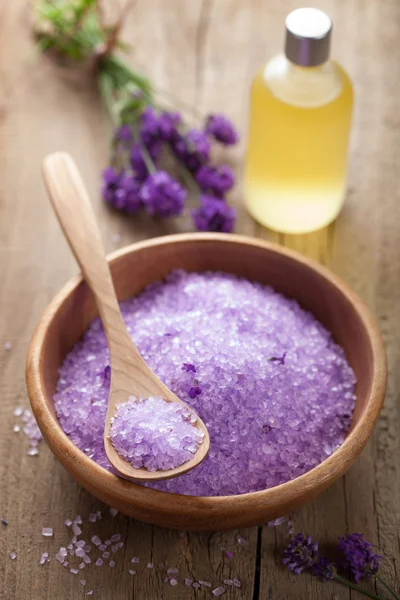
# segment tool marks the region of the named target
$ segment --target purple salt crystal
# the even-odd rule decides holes
[[[204,434],[195,426],[194,415],[183,405],[173,402],[168,402],[160,397],[152,397],[138,400],[132,396],[127,402],[118,406],[110,431],[111,442],[121,456],[136,468],[143,467],[150,471],[165,470],[177,467],[190,460],[203,440]],[[121,536],[117,534],[110,539],[116,538]]]
[[[225,554],[227,558],[232,559],[233,557],[233,553],[229,551],[226,551]]]
[[[167,569],[167,574],[175,574],[179,573],[179,572],[178,568],[174,567],[171,567]]]
[[[281,525],[286,522],[286,517],[284,516],[268,522],[268,527],[277,527]]]
[[[87,564],[90,564],[91,563],[91,559],[86,555],[83,557],[83,561]]]
[[[106,551],[104,553],[103,551],[102,558],[105,559],[106,559],[110,557],[110,552]]]
[[[114,567],[115,565],[115,563],[112,559],[109,563],[110,568],[111,567]]]
[[[85,568],[86,567],[86,563],[84,561],[79,564],[79,569],[81,569],[81,570]]]
[[[65,561],[62,563],[65,568],[68,567],[69,563],[68,561]]]
[[[117,552],[120,547],[119,544],[115,544],[117,545],[112,545],[111,548],[112,553],[113,553]]]
[[[83,547],[84,551],[87,553],[89,553],[90,552],[92,548],[89,544],[85,544]]]
[[[100,566],[103,565],[103,560],[100,558],[98,558],[95,563],[96,566]]]
[[[74,520],[74,523],[81,524],[82,524],[83,520],[82,522],[82,519],[80,515],[77,515]]]
[[[154,566],[153,563],[148,563],[147,566],[148,569],[153,569]]]
[[[8,521],[4,516],[1,520],[1,523],[5,526],[9,525],[8,524]]]
[[[100,544],[98,547],[100,551],[105,551],[107,547],[107,545],[105,544]]]
[[[128,571],[132,576],[136,574],[136,571],[131,569],[128,570]]]
[[[114,508],[110,508],[109,510],[110,516],[114,518],[118,513],[118,510]]]
[[[235,578],[233,578],[232,581],[234,586],[238,588],[242,587],[241,586],[241,581],[239,579]]]
[[[107,540],[104,542],[107,547],[111,545],[111,541],[109,540]]]
[[[77,536],[81,535],[82,531],[78,524],[77,523],[73,523],[72,528],[73,533],[76,537]]]
[[[139,563],[140,561],[141,560],[137,557],[133,557],[131,560],[132,563]]]
[[[176,579],[172,578],[170,580],[170,584],[171,586],[175,586],[179,583],[178,582]]]
[[[37,456],[39,453],[38,449],[35,447],[30,447],[27,451],[27,455],[30,456]]]
[[[73,535],[72,540],[71,540],[74,545],[77,541],[77,536],[75,535]]]
[[[53,535],[53,528],[48,527],[44,527],[43,529],[42,527],[42,536],[47,537],[52,537]]]
[[[233,584],[233,580],[231,579],[225,579],[224,578],[223,583],[229,586],[232,586]]]
[[[75,542],[75,546],[78,548],[83,548],[86,544],[85,540],[79,540]]]
[[[195,581],[192,585],[192,587],[196,589],[200,588],[200,583],[196,582]]]
[[[113,534],[110,539],[110,540],[112,543],[117,542],[119,542],[121,538],[121,534]]]
[[[80,584],[83,586],[87,585],[86,584],[86,580],[80,580]]]
[[[97,514],[95,513],[90,513],[88,518],[89,522],[95,523],[97,519]]]
[[[239,545],[243,545],[247,542],[246,541],[243,537],[239,537],[238,536],[237,541]]]
[[[224,594],[226,590],[227,589],[221,586],[220,586],[211,591],[213,595],[213,596],[218,597]]]
[[[12,347],[12,346],[11,342],[8,341],[4,343],[4,347],[5,351],[10,351]]]
[[[93,590],[89,590],[91,591],[88,591],[86,595],[93,595],[94,591]]]
[[[78,557],[83,558],[85,556],[85,552],[83,548],[79,547],[75,550],[75,555]]]
[[[19,425],[14,425],[13,427],[13,431],[16,433],[18,433],[20,430],[21,429]]]
[[[79,570],[75,568],[70,568],[70,572],[73,574],[75,574],[75,575],[79,573]]]
[[[65,526],[70,527],[72,524],[73,523],[71,519],[66,519],[64,522]]]
[[[18,416],[18,417],[22,416],[22,415],[24,411],[22,407],[20,406],[18,406],[14,409],[13,414],[14,416]]]
[[[312,314],[304,310],[293,300],[285,297],[266,286],[224,273],[186,273],[181,271],[169,274],[164,282],[154,283],[137,296],[122,303],[121,308],[131,335],[159,378],[179,397],[184,398],[206,424],[213,441],[210,453],[197,469],[180,477],[149,484],[153,488],[168,492],[197,496],[220,496],[245,493],[268,489],[296,478],[312,469],[338,448],[345,438],[355,404],[355,378],[343,350]],[[95,319],[77,346],[72,349],[61,366],[54,402],[59,423],[76,445],[102,467],[113,471],[104,450],[103,433],[109,391],[102,387],[98,375],[109,363],[107,344],[99,320]],[[194,364],[201,375],[202,394],[190,400],[187,392],[194,383],[190,381],[192,374],[181,370],[183,363]],[[282,366],[267,361],[270,356],[279,356],[290,343],[290,359]],[[263,432],[263,424],[270,426],[269,434]]]
[[[45,553],[42,553],[41,558],[40,556],[39,564],[42,565],[47,561],[48,557],[48,553],[47,552],[43,552]]]
[[[101,545],[101,541],[99,537],[96,535],[94,535],[91,539],[92,543],[97,546],[99,546]]]
[[[200,580],[199,581],[200,585],[202,585],[206,587],[210,587],[212,586],[211,582]]]
[[[193,580],[191,579],[185,578],[184,583],[185,581],[185,586],[189,586],[188,587],[192,585]]]

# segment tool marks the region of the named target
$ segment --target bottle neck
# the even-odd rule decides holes
[[[267,63],[263,74],[264,80],[273,95],[284,102],[301,107],[316,107],[333,101],[341,92],[343,88],[343,78],[340,70],[335,63],[329,60],[317,66],[309,67],[300,66],[288,60],[284,54],[277,56]]]

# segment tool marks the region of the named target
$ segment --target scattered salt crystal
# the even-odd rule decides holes
[[[95,563],[96,566],[101,566],[103,564],[103,560],[100,558],[98,558]]]
[[[231,586],[233,585],[233,580],[231,579],[224,579],[223,582],[225,584]]]
[[[147,566],[148,569],[153,569],[154,566],[153,563],[148,563]]]
[[[192,587],[196,589],[200,588],[200,583],[196,582],[195,581],[192,585]]]
[[[70,527],[72,524],[72,520],[70,519],[66,519],[64,522],[65,526]]]
[[[75,536],[77,536],[81,535],[82,531],[78,524],[75,521],[72,526],[72,530]]]
[[[27,451],[27,455],[30,456],[35,456],[39,454],[39,452],[37,448],[35,447],[30,447]]]
[[[164,583],[168,583],[169,582],[169,578],[167,577],[166,576],[163,580]]]
[[[4,343],[4,348],[6,351],[10,351],[12,347],[12,346],[11,342],[8,341]]]
[[[110,539],[112,543],[113,542],[117,542],[120,541],[121,537],[121,535],[119,534],[113,534]]]
[[[23,413],[23,408],[20,406],[18,406],[14,409],[13,414],[15,416],[20,417]]]
[[[226,590],[226,588],[220,586],[212,590],[212,594],[216,597],[218,597],[224,594]]]
[[[78,548],[83,548],[86,544],[85,540],[79,540],[75,542],[75,546]]]
[[[239,537],[238,536],[237,541],[239,545],[243,545],[247,542],[246,541],[243,537]]]
[[[227,558],[232,559],[233,557],[233,553],[229,551],[226,551],[225,554]]]
[[[171,586],[175,586],[179,583],[178,582],[176,579],[172,578],[170,580],[170,584]]]
[[[87,585],[86,584],[86,580],[80,580],[80,584],[83,586]]]
[[[292,527],[294,526],[294,522],[291,520],[290,519],[287,523],[288,527]]]
[[[80,570],[81,569],[84,569],[86,566],[85,562],[81,562],[79,565]]]
[[[109,563],[110,568],[111,567],[114,567],[115,565],[115,563],[112,559]]]
[[[179,572],[178,568],[174,567],[171,567],[167,569],[167,573],[170,574],[175,574],[179,573]]]
[[[88,553],[90,552],[92,547],[88,544],[85,544],[84,547],[83,546],[85,552]]]
[[[135,571],[131,569],[128,570],[129,574],[134,575],[136,574],[136,571]]]
[[[233,584],[235,587],[240,588],[241,586],[241,581],[239,579],[235,578],[233,578]]]
[[[100,510],[98,510],[96,514],[97,514],[97,517],[99,520],[102,519],[102,514]]]
[[[89,522],[95,523],[97,519],[97,514],[95,513],[90,513],[88,518]]]
[[[87,592],[87,595],[93,595],[94,591],[92,590],[91,590]]]
[[[141,560],[137,557],[133,557],[131,560],[132,563],[139,563],[140,561]]]
[[[39,564],[42,565],[47,561],[48,557],[49,556],[47,552],[43,552],[45,553],[42,553],[41,558],[40,556]]]
[[[13,426],[13,431],[17,433],[18,432],[20,431],[20,426],[16,424],[16,425]]]
[[[78,574],[79,570],[75,568],[70,568],[70,572],[73,574]]]
[[[200,580],[199,581],[200,585],[207,586],[205,587],[210,587],[212,586],[211,582]]]
[[[277,527],[281,525],[286,522],[286,516],[284,516],[268,522],[268,527]]]
[[[86,555],[83,557],[83,561],[87,564],[90,564],[91,563],[91,559]]]
[[[113,553],[117,552],[120,547],[120,545],[118,544],[111,546],[111,550]]]
[[[185,579],[185,585],[187,586],[191,586],[193,580],[186,578]]]
[[[81,524],[82,524],[83,520],[82,522],[82,519],[80,515],[77,515],[74,520],[74,523]]]
[[[1,523],[5,526],[9,525],[8,524],[8,521],[4,516],[1,520]]]
[[[105,543],[106,547],[107,546],[111,545],[111,541],[110,540],[106,540]]]
[[[118,513],[118,510],[114,508],[110,508],[109,511],[110,515],[114,518]]]
[[[72,545],[71,543],[67,545],[67,549],[69,550],[73,550],[73,543]]]
[[[68,561],[65,561],[62,563],[64,567],[67,567],[69,563]]]
[[[91,539],[92,543],[97,546],[98,546],[102,543],[101,542],[100,538],[96,535],[94,535]]]
[[[72,538],[72,543],[75,544],[77,540],[77,535],[75,534]]]
[[[104,551],[106,552],[103,552],[102,557],[104,559],[106,559],[110,557],[110,553],[108,551]]]
[[[105,544],[100,544],[98,547],[100,551],[105,551],[107,547],[107,545]]]
[[[13,550],[10,554],[10,558],[13,560],[15,560],[17,556],[17,553],[14,551]]]
[[[85,552],[83,548],[79,547],[77,549],[76,547],[75,554],[76,556],[82,558],[85,556]]]
[[[53,535],[53,528],[48,527],[44,527],[43,529],[42,527],[42,535],[45,537],[52,537]]]

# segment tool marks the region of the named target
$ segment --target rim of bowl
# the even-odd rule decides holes
[[[56,312],[66,299],[84,281],[81,275],[73,276],[53,298],[44,311],[33,334],[27,354],[26,373],[28,392],[33,412],[40,428],[52,452],[56,454],[55,449],[61,450],[82,474],[82,478],[94,483],[100,479],[123,501],[151,504],[151,500],[165,503],[165,512],[175,513],[178,506],[193,509],[196,502],[201,504],[202,509],[216,509],[234,502],[236,507],[245,502],[248,509],[254,508],[269,501],[275,502],[284,497],[293,499],[301,497],[314,488],[316,480],[325,482],[323,490],[344,473],[359,454],[369,439],[382,407],[386,392],[387,366],[385,347],[377,324],[363,301],[337,276],[328,269],[313,260],[285,247],[256,238],[235,234],[203,233],[186,233],[162,236],[130,244],[107,255],[107,261],[111,263],[130,253],[152,246],[199,241],[231,242],[261,248],[284,256],[311,269],[330,282],[350,302],[361,321],[368,335],[373,357],[372,385],[366,400],[365,407],[354,427],[339,448],[317,466],[298,477],[277,486],[263,490],[226,496],[194,496],[162,491],[124,480],[93,461],[72,442],[46,404],[41,369],[41,356],[47,330]],[[57,443],[53,438],[57,430]],[[133,492],[142,497],[134,498]],[[174,497],[174,505],[169,504]]]

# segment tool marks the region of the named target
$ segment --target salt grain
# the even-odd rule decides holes
[[[115,565],[115,561],[111,560],[109,563],[109,565],[110,567],[114,567]]]
[[[78,574],[79,570],[75,568],[70,568],[70,572],[73,574]]]
[[[113,534],[110,539],[111,542],[116,542],[120,541],[121,537],[121,535],[119,534]]]
[[[53,535],[53,528],[45,527],[43,528],[42,529],[42,535],[45,537],[52,537]]]
[[[213,590],[212,591],[213,596],[218,597],[224,594],[226,590],[227,589],[221,586],[219,587],[218,587]]]
[[[172,578],[170,580],[170,584],[171,586],[175,586],[179,583],[178,582],[176,579]]]
[[[186,578],[185,579],[185,585],[187,586],[191,586],[192,584],[192,582],[193,580]]]
[[[98,546],[102,543],[101,542],[100,538],[96,535],[94,535],[91,539],[92,543],[97,546]]]
[[[97,519],[97,515],[96,513],[92,513],[90,514],[89,515],[89,519],[88,517],[89,522],[95,523]]]
[[[1,520],[2,525],[6,526],[8,525],[8,521],[4,516]]]
[[[175,574],[179,573],[179,572],[178,568],[174,567],[171,567],[167,569],[167,574]]]
[[[70,527],[72,524],[72,520],[70,519],[66,519],[64,522],[65,526]]]
[[[13,431],[17,433],[20,431],[20,426],[18,425],[14,425],[13,427]]]
[[[163,282],[151,284],[141,295],[120,304],[127,327],[139,350],[158,377],[206,422],[212,440],[210,453],[196,469],[178,478],[152,483],[151,487],[174,493],[212,496],[237,494],[267,489],[295,478],[315,467],[342,443],[349,428],[355,401],[355,378],[342,349],[333,340],[329,332],[309,313],[305,311],[294,301],[274,292],[271,288],[223,273],[194,273],[174,272]],[[67,356],[61,368],[54,401],[57,416],[62,427],[81,450],[106,469],[112,469],[104,450],[103,435],[110,381],[101,375],[109,365],[109,351],[99,319],[95,319],[82,339]],[[195,364],[196,373],[181,370],[184,363]],[[200,388],[199,395],[190,398],[190,389]],[[286,351],[284,364],[269,358],[283,356]],[[96,357],[91,361],[84,360],[88,355]]]
[[[235,587],[240,588],[241,586],[241,581],[239,579],[235,578],[233,578],[233,584]]]
[[[103,565],[103,560],[100,558],[98,558],[95,563],[96,566],[100,566]]]
[[[80,580],[80,584],[83,586],[87,585],[86,584],[86,580]]]
[[[18,406],[14,409],[13,414],[15,416],[20,417],[23,413],[23,408],[20,406]]]
[[[93,595],[94,591],[92,590],[91,590],[87,592],[87,595]]]
[[[196,582],[195,581],[192,585],[192,587],[196,589],[200,588],[200,583]]]
[[[14,551],[10,553],[10,556],[11,560],[15,560],[17,557],[17,553]]]
[[[147,566],[148,569],[153,569],[154,566],[153,563],[148,563]]]
[[[243,545],[247,542],[246,541],[243,537],[239,537],[238,536],[237,541],[239,545]]]
[[[268,524],[269,527],[277,527],[281,525],[286,522],[286,516],[282,516],[272,521],[269,521]]]
[[[141,560],[137,557],[133,557],[131,560],[132,563],[139,563],[140,561]]]
[[[200,585],[207,586],[205,587],[210,587],[212,586],[211,582],[200,580],[199,581]]]
[[[224,578],[223,583],[229,586],[232,586],[233,584],[233,580],[231,579],[225,579]]]
[[[135,571],[131,569],[128,570],[129,574],[133,575],[132,576],[136,574],[136,571]]]
[[[110,515],[114,518],[118,513],[118,510],[114,508],[110,508],[109,511]]]
[[[81,535],[82,531],[78,524],[77,523],[73,523],[72,528],[72,530],[75,536],[77,536]]]
[[[39,564],[42,565],[47,561],[48,557],[49,556],[47,552],[43,552],[45,553],[42,553],[41,558],[40,556]]]

